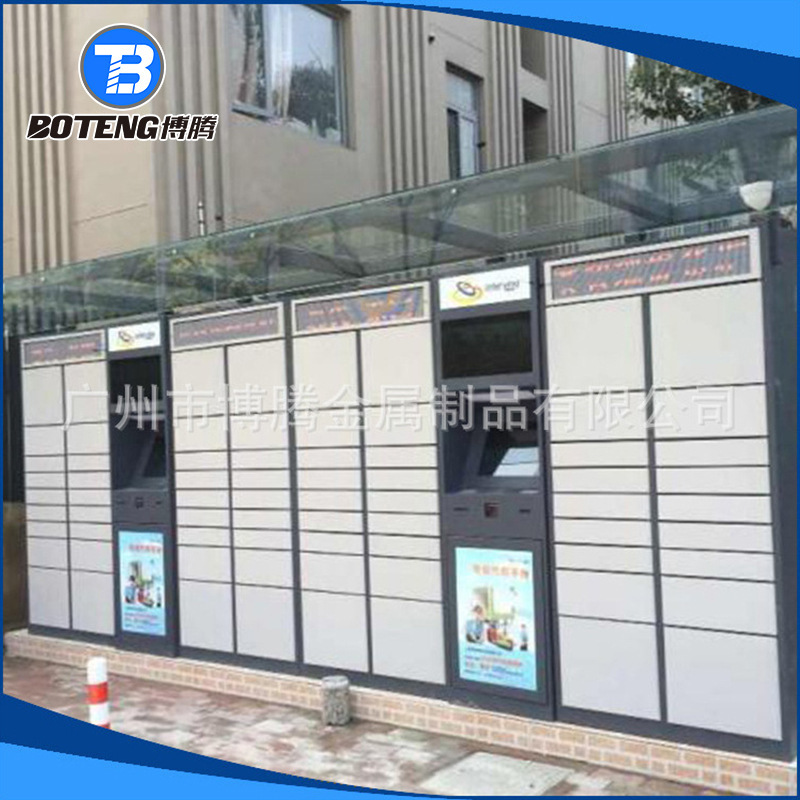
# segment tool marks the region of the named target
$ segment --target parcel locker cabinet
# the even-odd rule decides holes
[[[295,430],[303,658],[304,663],[316,669],[337,669],[442,686],[446,681],[436,434],[433,418],[434,371],[429,284],[413,284],[295,301],[292,305],[293,332],[292,339],[293,383],[297,391],[292,423]]]
[[[236,655],[279,662],[295,663],[297,652],[293,511],[288,419],[288,387],[282,305],[268,305],[195,316],[175,317],[171,322],[171,348],[180,620],[180,643],[183,653]]]
[[[437,287],[437,368],[439,388],[440,485],[443,529],[447,553],[448,631],[451,683],[466,698],[480,694],[482,703],[536,717],[551,718],[553,714],[550,668],[551,652],[549,629],[547,521],[545,502],[544,424],[540,406],[544,402],[539,339],[538,295],[535,268],[528,263],[440,278]]]
[[[574,417],[553,419],[551,439],[553,525],[555,544],[561,718],[577,722],[605,724],[710,743],[761,752],[778,752],[784,739],[782,696],[790,690],[784,638],[792,624],[783,613],[780,549],[797,534],[780,519],[780,489],[790,477],[776,467],[776,442],[793,431],[793,396],[783,403],[783,424],[774,416],[774,392],[795,376],[768,359],[773,335],[796,328],[796,310],[775,314],[773,278],[797,269],[773,260],[774,242],[762,241],[765,230],[751,229],[551,262],[546,265],[546,323],[549,381],[558,403],[571,405]]]
[[[114,544],[116,633],[118,645],[126,648],[168,655],[176,655],[177,628],[171,456],[172,450],[169,403],[170,381],[165,318],[108,328],[109,429],[111,456],[111,486]]]
[[[108,421],[108,403],[105,332],[97,330],[52,337],[33,338],[22,341],[22,390],[24,433],[24,475],[26,491],[29,604],[29,619],[32,632],[62,634],[67,631],[79,636],[111,636],[115,633]]]

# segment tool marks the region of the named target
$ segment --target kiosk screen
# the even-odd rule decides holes
[[[513,431],[491,430],[487,434],[478,472],[479,476],[491,478],[532,478],[539,476],[539,451],[535,436],[528,431]]]

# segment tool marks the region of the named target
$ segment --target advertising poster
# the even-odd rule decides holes
[[[456,548],[457,607],[459,675],[462,679],[527,691],[537,691],[533,578],[533,553],[523,551],[468,548]]]
[[[164,535],[156,532],[120,531],[119,536],[119,557],[121,605],[121,628],[126,632],[162,636],[166,634],[166,625],[164,567]]]

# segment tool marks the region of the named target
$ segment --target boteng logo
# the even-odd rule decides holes
[[[163,50],[155,38],[143,29],[128,25],[114,25],[103,29],[94,34],[85,45],[80,60],[80,76],[87,93],[100,104],[113,109],[131,109],[142,105],[154,97],[163,83],[165,68]]]
[[[473,282],[465,280],[457,281],[456,287],[451,296],[454,302],[467,306],[479,303],[484,294],[483,288]]]

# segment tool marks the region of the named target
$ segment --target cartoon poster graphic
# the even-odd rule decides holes
[[[122,531],[118,534],[122,631],[159,636],[166,636],[166,622],[164,568],[164,535],[156,532]]]
[[[456,562],[459,674],[462,679],[528,691],[537,691],[536,650],[533,580],[533,553],[524,551],[465,548],[456,548]]]

